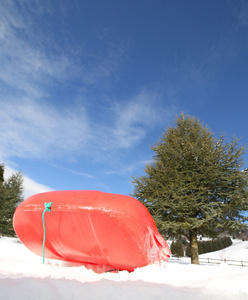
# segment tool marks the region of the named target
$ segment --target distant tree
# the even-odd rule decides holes
[[[220,238],[206,241],[202,241],[198,242],[199,255],[200,254],[202,254],[210,252],[217,251],[223,249],[232,245],[232,241],[230,237],[223,237],[225,238]],[[186,256],[190,256],[191,254],[190,248],[189,245],[187,245],[186,250]]]
[[[244,241],[247,241],[248,239],[248,228],[244,229],[243,229],[239,231],[235,232],[234,236],[232,237],[235,238],[240,239]]]
[[[4,165],[2,164],[0,164],[0,184],[3,183],[4,179]]]
[[[4,181],[4,165],[0,165],[0,235],[14,236],[15,234],[12,224],[13,215],[18,203],[22,201],[23,199],[22,193],[23,189],[23,177],[20,171],[12,175],[8,180]]]
[[[132,179],[134,186],[133,196],[142,202],[149,210],[153,216],[160,231],[170,237],[186,236],[190,243],[191,263],[199,265],[199,258],[197,236],[199,234],[204,236],[215,237],[222,231],[226,230],[233,231],[244,226],[246,220],[245,213],[248,209],[248,170],[240,170],[244,163],[243,156],[246,148],[238,145],[238,140],[234,137],[230,143],[222,136],[218,139],[214,137],[210,130],[202,125],[198,119],[181,114],[176,120],[176,126],[168,128],[156,145],[151,148],[155,153],[152,163],[146,165],[145,175]]]
[[[178,241],[174,241],[171,243],[170,250],[171,248],[171,253],[175,256],[179,257],[183,257],[184,255],[184,251],[182,242],[181,242],[177,240]]]

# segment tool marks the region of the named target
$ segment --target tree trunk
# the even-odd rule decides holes
[[[199,254],[198,249],[197,234],[197,230],[192,230],[189,232],[190,238],[190,243],[191,259],[191,264],[199,264]]]

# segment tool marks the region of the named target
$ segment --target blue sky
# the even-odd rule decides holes
[[[173,124],[177,115],[182,112],[198,118],[218,136],[224,131],[229,139],[234,135],[241,138],[241,144],[248,145],[247,115],[248,103],[248,2],[244,0],[195,1],[141,0],[94,0],[90,1],[70,0],[53,0],[19,1],[9,0],[0,2],[0,161],[6,165],[6,176],[15,170],[21,170],[25,177],[25,196],[41,191],[72,189],[86,189],[125,194],[132,194],[131,176],[141,176],[146,163],[152,160],[153,153],[149,146],[155,144],[168,126]],[[244,165],[248,167],[248,155]]]

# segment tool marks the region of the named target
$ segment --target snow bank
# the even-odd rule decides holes
[[[102,273],[98,274],[87,266],[78,265],[56,261],[47,261],[45,265],[42,264],[42,258],[35,255],[28,250],[20,243],[16,239],[6,238],[0,238],[0,299],[95,299],[121,299],[140,299],[144,300],[157,299],[236,299],[248,299],[248,290],[247,286],[248,278],[248,267],[241,267],[229,266],[224,263],[220,265],[191,265],[186,262],[169,261],[165,266],[161,266],[153,265],[137,269],[131,273],[124,271],[117,273]],[[229,257],[235,257],[235,260],[240,252],[248,261],[248,242],[243,242],[225,249]],[[219,252],[208,253],[208,255],[224,255]]]

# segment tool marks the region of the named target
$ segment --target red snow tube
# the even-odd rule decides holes
[[[43,230],[42,215],[45,208],[44,203],[52,202],[51,211],[45,213],[45,228],[46,232],[45,249],[45,256],[48,258],[72,262],[88,263],[92,264],[109,266],[115,269],[132,271],[136,268],[168,260],[171,252],[165,240],[158,232],[155,224],[149,212],[143,204],[137,200],[129,196],[105,193],[97,191],[55,191],[35,195],[28,198],[19,205],[14,213],[13,223],[16,234],[25,246],[34,253],[41,256],[43,255]]]

